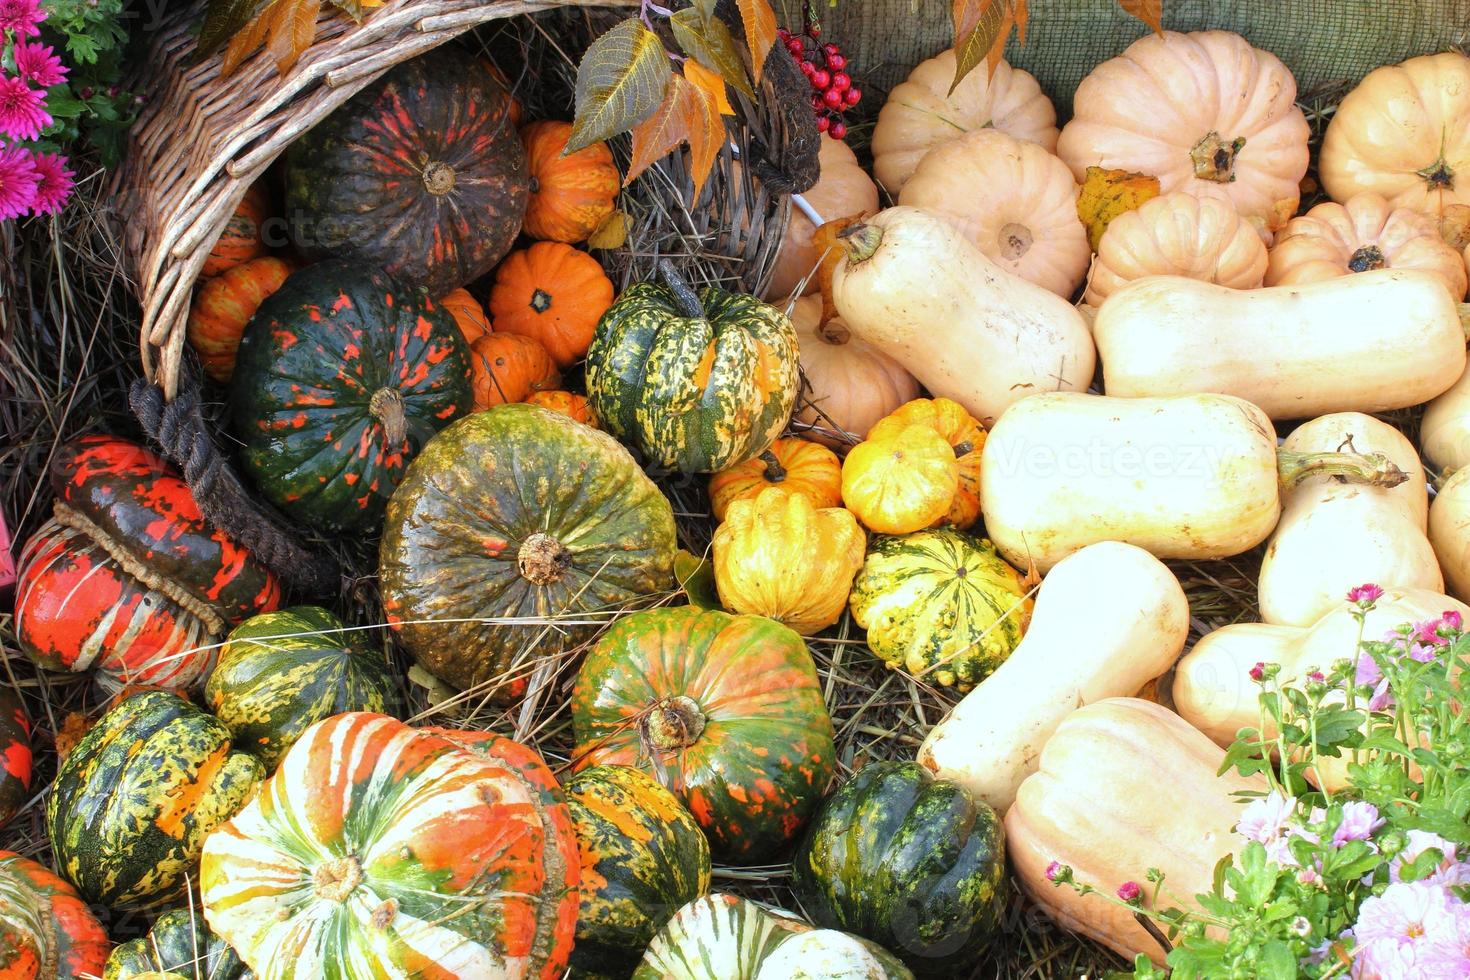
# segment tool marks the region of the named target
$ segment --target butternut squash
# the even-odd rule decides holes
[[[1470,596],[1470,468],[1455,471],[1442,485],[1429,510],[1429,537],[1445,578],[1449,594],[1463,600]]]
[[[1367,415],[1343,413],[1319,417],[1297,428],[1285,441],[1284,449],[1306,453],[1329,452],[1349,447],[1362,453],[1381,453],[1405,473],[1406,481],[1395,487],[1345,483],[1330,476],[1311,476],[1283,493],[1283,513],[1266,551],[1259,576],[1258,600],[1262,619],[1265,623],[1309,627],[1340,603],[1347,590],[1364,583],[1443,591],[1444,579],[1427,535],[1428,500],[1424,471],[1412,443],[1397,429]]]
[[[1334,608],[1309,628],[1251,623],[1227,625],[1204,636],[1178,664],[1171,689],[1176,710],[1183,718],[1221,746],[1228,746],[1241,728],[1259,726],[1258,685],[1248,677],[1252,667],[1259,663],[1281,664],[1280,683],[1290,684],[1316,669],[1328,670],[1335,661],[1356,656],[1359,625],[1344,595]],[[1385,594],[1367,614],[1362,636],[1378,638],[1403,624],[1437,618],[1451,609],[1470,620],[1470,605],[1434,591],[1415,588],[1385,588]],[[1323,760],[1321,777],[1327,788],[1335,791],[1345,784],[1345,760]]]
[[[1075,879],[1111,896],[1125,880],[1144,885],[1145,902],[1150,892],[1144,877],[1149,867],[1165,872],[1169,894],[1165,904],[1192,907],[1194,895],[1210,890],[1214,865],[1241,842],[1233,832],[1241,807],[1232,794],[1239,791],[1265,791],[1264,781],[1242,779],[1232,771],[1216,777],[1224,751],[1166,707],[1134,698],[1112,698],[1080,708],[1063,721],[1042,752],[1038,771],[1023,782],[1005,819],[1007,847],[1019,886],[1058,923],[1103,943],[1130,959],[1143,952],[1162,965],[1164,952],[1128,910],[1097,895],[1081,896],[1070,887],[1053,885],[1045,875],[1053,860],[1071,868]]]
[[[1189,630],[1189,606],[1175,574],[1145,550],[1119,542],[1099,542],[1061,560],[1041,584],[1028,631],[1008,659],[962,701],[927,735],[918,752],[918,762],[942,778],[959,782],[1002,815],[1011,806],[1020,783],[1036,769],[1045,743],[1076,708],[1110,697],[1129,696],[1171,668],[1183,648]]]
[[[1320,455],[1279,454],[1271,421],[1255,405],[1228,395],[1201,394],[1161,398],[1119,398],[1073,393],[1050,393],[1026,399],[1010,408],[991,429],[982,457],[981,501],[986,530],[1005,558],[1021,569],[1033,564],[1044,574],[1068,555],[1098,541],[1117,540],[1134,544],[1161,558],[1215,559],[1245,552],[1267,538],[1281,514],[1280,486],[1320,472],[1391,483],[1404,477],[1384,459],[1345,453]]]
[[[1451,388],[1429,402],[1421,422],[1420,439],[1424,457],[1431,467],[1443,474],[1461,469],[1470,463],[1470,364]]]
[[[1456,304],[1438,276],[1417,269],[1379,269],[1347,277],[1299,285],[1238,290],[1183,277],[1153,277],[1130,283],[1108,297],[1099,308],[1092,331],[1103,366],[1105,392],[1120,397],[1159,396],[1211,392],[1235,395],[1259,405],[1272,419],[1300,419],[1341,411],[1378,412],[1421,404],[1451,388],[1466,366],[1466,343]]]
[[[1092,379],[1096,356],[1085,320],[1071,304],[1043,287],[1016,277],[995,264],[944,219],[913,207],[894,207],[844,231],[845,255],[838,261],[832,285],[836,307],[852,334],[898,361],[934,395],[952,398],[983,423],[995,419],[1010,405],[1027,396],[1046,391],[1086,389]]]

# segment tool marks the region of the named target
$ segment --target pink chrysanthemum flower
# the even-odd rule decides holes
[[[1365,980],[1409,980],[1415,978],[1449,976],[1434,970],[1434,964],[1441,958],[1437,939],[1455,930],[1456,920],[1451,897],[1444,887],[1426,881],[1391,884],[1381,895],[1368,898],[1361,906],[1353,930],[1359,948],[1354,953],[1353,976]]]
[[[1283,796],[1279,791],[1274,790],[1265,797],[1255,799],[1245,807],[1235,828],[1235,833],[1266,845],[1280,838],[1295,812],[1296,798]]]
[[[1361,585],[1350,590],[1347,595],[1348,601],[1367,605],[1371,605],[1383,596],[1384,592],[1378,585],[1370,583]]]
[[[69,70],[55,54],[51,46],[28,42],[19,42],[14,47],[14,57],[16,70],[21,78],[37,86],[44,88],[59,84],[64,81]]]
[[[8,220],[27,213],[34,204],[38,182],[38,177],[31,154],[17,147],[0,147],[0,220]]]
[[[1443,613],[1440,622],[1441,626],[1452,631],[1460,631],[1463,627],[1463,619],[1461,613],[1456,610],[1450,610]]]
[[[1340,847],[1350,841],[1367,841],[1385,822],[1374,805],[1368,802],[1354,801],[1345,804],[1341,821],[1333,834],[1333,846]]]
[[[32,140],[38,137],[42,128],[51,124],[53,118],[45,110],[45,92],[28,87],[20,78],[12,76],[0,76],[0,134],[19,140]]]
[[[38,0],[0,0],[0,30],[12,30],[22,37],[36,36],[40,33],[38,25],[47,18],[47,14],[40,6]]]
[[[1135,904],[1141,901],[1142,893],[1142,888],[1137,882],[1131,881],[1127,881],[1118,887],[1116,893],[1119,898],[1126,903]]]
[[[67,168],[67,158],[54,154],[35,153],[32,159],[38,178],[36,194],[32,209],[35,214],[53,214],[61,210],[71,195],[75,174]]]
[[[1457,860],[1457,849],[1454,843],[1432,832],[1415,829],[1408,831],[1406,844],[1403,850],[1394,856],[1389,868],[1391,882],[1400,882],[1402,869],[1413,862],[1428,849],[1433,848],[1441,853],[1442,859],[1437,868],[1422,880],[1427,883],[1442,887],[1462,885],[1470,885],[1470,864]]]

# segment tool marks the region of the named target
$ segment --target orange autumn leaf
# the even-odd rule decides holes
[[[1163,0],[1118,0],[1119,5],[1123,11],[1140,20],[1157,33],[1162,34],[1163,28],[1161,24]]]
[[[703,90],[676,75],[673,81],[678,82],[680,109],[684,116],[690,155],[690,169],[694,183],[693,201],[698,202],[703,188],[726,140],[726,130],[713,100]]]
[[[836,314],[835,303],[833,297],[833,279],[836,266],[845,253],[841,240],[841,232],[863,220],[864,214],[854,214],[829,221],[817,227],[813,234],[813,244],[822,257],[818,267],[818,280],[822,304],[822,312],[818,328],[826,325]]]
[[[1119,215],[1136,208],[1159,194],[1160,184],[1156,177],[1124,170],[1106,169],[1093,166],[1088,168],[1077,201],[1078,216],[1087,228],[1090,247],[1096,251],[1108,224]]]
[[[653,114],[633,127],[631,134],[632,145],[630,161],[623,182],[626,187],[653,163],[666,155],[688,139],[685,116],[680,107],[679,84],[687,84],[679,76],[671,76],[661,102]]]
[[[197,50],[198,57],[205,57],[224,46],[220,74],[229,75],[244,61],[263,47],[275,62],[278,72],[286,73],[314,41],[323,0],[269,0],[263,6],[247,0],[210,0],[201,29]],[[333,6],[360,22],[368,10],[381,6],[384,0],[329,0]]]
[[[694,177],[696,202],[727,136],[713,97],[682,75],[672,74],[662,101],[653,114],[632,129],[632,154],[624,181],[625,186],[655,162],[683,143],[690,148],[690,172]]]
[[[729,100],[726,83],[722,76],[706,68],[691,57],[684,62],[683,69],[684,77],[713,100],[717,109],[721,115],[734,115],[734,110]]]
[[[744,26],[747,44],[751,56],[753,77],[757,82],[761,81],[763,68],[767,57],[777,39],[778,26],[776,16],[768,0],[736,0]]]

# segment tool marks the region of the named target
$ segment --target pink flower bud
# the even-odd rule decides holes
[[[1141,900],[1142,892],[1142,888],[1137,882],[1131,881],[1127,881],[1118,887],[1117,891],[1117,895],[1121,900],[1130,904],[1137,904]]]

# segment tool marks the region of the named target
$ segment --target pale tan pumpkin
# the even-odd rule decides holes
[[[957,62],[954,49],[949,49],[915,67],[906,80],[891,91],[882,109],[872,139],[875,178],[893,197],[899,194],[927,151],[964,133],[990,128],[1041,144],[1048,152],[1056,149],[1058,133],[1054,108],[1033,76],[1000,60],[992,76],[982,69],[970,72],[951,93]]]
[[[1086,229],[1077,213],[1077,186],[1068,167],[1039,144],[990,129],[963,134],[932,149],[922,159],[897,200],[899,204],[922,208],[948,220],[987,256],[1007,271],[1070,298],[1086,273],[1091,254]]]
[[[838,316],[819,328],[821,301],[816,297],[804,297],[796,302],[790,315],[798,336],[801,366],[806,382],[797,419],[817,427],[805,435],[830,447],[851,443],[831,435],[834,427],[860,440],[877,421],[919,395],[919,383],[897,361],[851,334],[845,322]]]
[[[1112,219],[1102,237],[1088,282],[1084,302],[1096,306],[1124,284],[1150,275],[1174,275],[1215,283],[1237,289],[1252,289],[1261,286],[1267,266],[1267,249],[1254,227],[1246,221],[1229,201],[1219,198],[1200,198],[1180,191],[1153,198],[1139,207]]]
[[[1265,282],[1269,286],[1316,282],[1380,268],[1419,269],[1438,276],[1457,300],[1466,292],[1466,270],[1462,255],[1442,238],[1435,221],[1421,212],[1405,207],[1396,208],[1375,192],[1355,195],[1344,204],[1326,201],[1290,221],[1271,248]]]
[[[1197,197],[1224,198],[1264,233],[1282,228],[1298,208],[1299,182],[1307,170],[1309,127],[1301,110],[1295,105],[1296,83],[1288,68],[1271,53],[1254,48],[1239,35],[1223,31],[1149,34],[1130,45],[1121,55],[1098,66],[1079,85],[1074,100],[1075,112],[1058,139],[1057,152],[1081,181],[1089,165],[1157,176],[1163,194],[1179,190]]]
[[[824,221],[877,211],[879,203],[877,185],[859,165],[855,154],[844,141],[822,138],[818,157],[820,175],[817,183],[801,195],[809,207]],[[800,207],[793,206],[765,295],[775,300],[785,299],[804,277],[810,277],[802,293],[814,293],[819,285],[815,271],[821,257],[812,240],[817,227]]]
[[[1370,73],[1343,99],[1326,131],[1320,151],[1319,173],[1323,186],[1334,200],[1344,201],[1364,192],[1379,193],[1396,207],[1409,207],[1438,218],[1452,204],[1470,204],[1470,94],[1470,58],[1455,51],[1413,58],[1398,65],[1384,66]]]
[[[1440,233],[1445,242],[1461,253],[1467,272],[1467,279],[1470,279],[1470,205],[1457,204],[1446,207],[1438,222]]]

